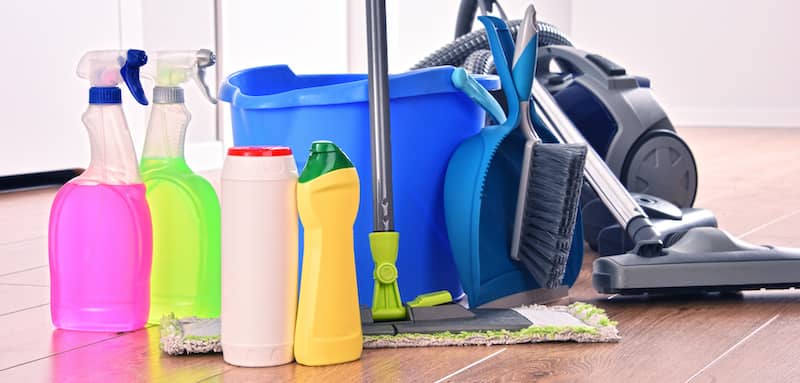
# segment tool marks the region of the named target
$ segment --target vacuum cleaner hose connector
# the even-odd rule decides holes
[[[647,217],[640,216],[630,220],[627,226],[626,231],[634,242],[636,244],[632,252],[645,257],[654,257],[662,255],[664,245],[659,232],[653,225]]]

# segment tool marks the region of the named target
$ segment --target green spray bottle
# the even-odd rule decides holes
[[[220,207],[217,194],[209,182],[195,173],[187,166],[184,156],[184,145],[186,130],[191,116],[184,103],[184,90],[180,85],[193,79],[210,102],[216,103],[204,81],[205,69],[216,62],[213,52],[203,49],[196,51],[162,51],[152,56],[151,69],[144,74],[154,80],[153,101],[140,168],[152,216],[153,234],[153,264],[151,278],[151,301],[149,323],[158,323],[162,315],[172,312],[177,316],[217,317],[220,312]]]

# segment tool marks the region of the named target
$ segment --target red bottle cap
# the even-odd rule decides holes
[[[290,148],[281,146],[248,146],[246,147],[232,147],[228,149],[228,155],[233,156],[265,157],[289,156],[293,154]]]

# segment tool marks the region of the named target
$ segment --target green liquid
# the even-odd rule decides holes
[[[146,196],[151,211],[153,235],[153,259],[151,277],[151,295],[149,323],[158,323],[163,314],[173,313],[179,318],[184,316],[217,317],[220,313],[220,280],[221,276],[220,261],[220,206],[216,192],[208,181],[192,172],[182,158],[142,158],[141,171],[146,188]]]

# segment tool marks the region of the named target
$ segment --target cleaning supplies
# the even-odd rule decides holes
[[[511,248],[511,258],[522,262],[541,286],[554,289],[561,285],[570,251],[583,179],[582,175],[587,151],[586,146],[579,144],[544,144],[537,135],[531,122],[530,97],[536,64],[537,34],[534,8],[531,4],[527,9],[517,39],[512,74],[520,105],[521,115],[519,127],[526,139],[524,149]]]
[[[139,79],[139,68],[147,62],[146,53],[140,50],[89,51],[81,58],[77,71],[78,76],[90,81],[89,106],[81,118],[88,129],[91,146],[91,161],[87,169],[79,176],[71,180],[59,190],[51,207],[48,237],[51,286],[51,313],[54,326],[61,329],[112,332],[137,330],[145,325],[149,308],[149,288],[152,250],[151,219],[145,196],[145,187],[140,178],[135,152],[121,104],[121,91],[116,85],[124,81],[136,100],[143,105],[148,104]]]
[[[296,193],[297,171],[294,158],[290,149],[285,147],[234,147],[229,149],[222,171],[222,308],[221,330],[223,355],[225,362],[238,366],[257,367],[285,364],[293,361],[293,343],[297,304],[298,235]]]
[[[464,141],[451,157],[445,179],[444,192],[445,212],[448,235],[463,287],[468,296],[470,307],[475,307],[509,295],[540,288],[522,266],[510,259],[507,243],[511,236],[509,213],[513,216],[516,206],[515,199],[518,187],[514,180],[519,180],[520,169],[509,166],[521,162],[521,151],[509,151],[520,158],[505,158],[495,156],[503,144],[521,148],[523,137],[512,137],[513,141],[506,139],[514,131],[519,119],[519,102],[508,102],[509,112],[505,123],[485,127],[480,133]],[[478,19],[484,23],[507,100],[518,100],[510,70],[514,44],[503,20],[483,16]],[[494,167],[509,168],[507,172],[489,171]]]
[[[391,94],[392,143],[395,214],[395,230],[402,233],[399,246],[403,253],[395,264],[400,275],[413,275],[414,279],[401,277],[401,297],[405,303],[420,294],[447,288],[456,299],[464,296],[447,237],[443,204],[443,181],[449,158],[461,141],[478,133],[484,125],[485,114],[451,82],[452,67],[439,67],[389,75]],[[234,144],[238,146],[259,145],[282,145],[290,147],[294,153],[306,152],[311,141],[324,139],[333,141],[346,153],[360,173],[362,187],[359,213],[354,226],[354,235],[360,305],[371,306],[373,298],[373,262],[368,235],[373,231],[372,216],[370,132],[367,81],[367,74],[295,74],[285,64],[247,69],[233,74],[221,83],[219,99],[229,102]],[[499,79],[495,76],[479,76],[475,79],[488,90],[499,89]],[[298,168],[302,169],[306,159],[298,157]],[[424,146],[424,155],[419,154]]]
[[[155,54],[149,67],[145,69],[145,75],[154,79],[153,102],[140,168],[147,191],[147,200],[151,209],[153,228],[153,262],[151,282],[151,305],[149,323],[156,323],[163,314],[172,312],[180,316],[195,315],[203,317],[219,316],[220,308],[220,210],[218,198],[211,184],[188,167],[184,158],[184,139],[191,116],[184,103],[183,83],[193,79],[209,101],[215,103],[204,80],[205,69],[215,63],[215,56],[211,51],[203,49],[198,51],[163,51]]]
[[[298,363],[313,366],[348,362],[360,358],[362,347],[362,337],[356,278],[353,239],[353,225],[358,211],[359,193],[359,177],[351,161],[334,143],[327,141],[316,141],[312,144],[309,158],[300,176],[297,191],[298,210],[304,229],[304,249],[295,335],[294,355]]]

